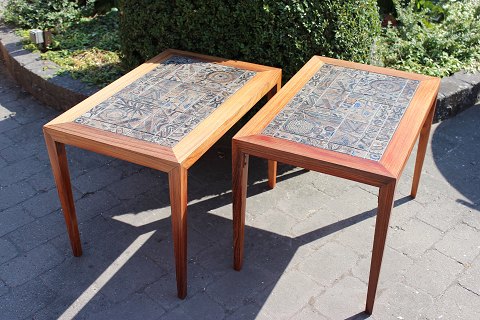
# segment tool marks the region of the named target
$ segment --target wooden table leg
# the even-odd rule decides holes
[[[273,160],[268,160],[268,184],[269,188],[273,189],[276,185],[277,165],[277,161]],[[269,91],[267,95],[267,100],[270,100],[281,88],[281,80],[280,78],[276,86]]]
[[[415,199],[417,192],[420,178],[425,156],[429,137],[433,120],[433,118],[435,111],[436,99],[433,104],[422,128],[420,134],[418,146],[417,151],[416,161],[412,186],[411,193],[411,197]]]
[[[383,255],[390,217],[391,211],[392,210],[396,181],[391,182],[391,183],[381,187],[380,188],[378,200],[378,206],[375,230],[373,247],[367,295],[366,308],[366,313],[371,314],[372,313],[379,277]]]
[[[175,264],[176,268],[177,294],[179,298],[184,299],[187,294],[187,170],[180,165],[169,172],[169,184],[171,208],[172,229],[172,233],[174,245]]]
[[[277,161],[272,160],[268,160],[268,184],[269,188],[273,189],[276,185],[277,164]]]
[[[51,164],[52,170],[64,216],[72,250],[73,251],[73,255],[77,257],[82,255],[82,251],[75,208],[70,179],[67,159],[66,154],[65,145],[55,141],[53,139],[48,133],[44,132],[44,135],[47,149]]]
[[[232,149],[232,184],[233,206],[233,227],[234,259],[234,269],[238,271],[241,270],[243,262],[244,236],[245,218],[246,200],[246,196],[248,177],[248,167],[249,155],[241,152],[235,145],[234,142]]]

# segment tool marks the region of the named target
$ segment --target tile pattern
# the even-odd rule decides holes
[[[159,66],[87,112],[74,121],[77,123],[170,147],[175,145],[228,98],[232,95],[254,76],[256,72],[221,65],[181,56],[174,56],[162,62]]]
[[[331,150],[377,161],[380,160],[400,121],[417,89],[419,81],[326,64],[324,64],[317,72],[272,121],[264,130],[263,134],[325,149]]]

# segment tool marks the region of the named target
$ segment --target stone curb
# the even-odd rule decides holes
[[[460,71],[449,77],[442,78],[437,103],[435,118],[435,122],[447,119],[472,106],[477,102],[480,97],[480,72],[473,73],[469,73],[462,71]]]
[[[7,68],[16,81],[27,91],[44,103],[60,110],[66,110],[80,102],[98,90],[87,85],[66,75],[55,75],[60,67],[51,61],[40,60],[40,54],[30,52],[22,48],[21,38],[13,33],[12,29],[0,24],[0,50],[4,58]],[[467,73],[463,71],[442,79],[437,104],[434,123],[452,117],[476,103],[480,95],[480,73]]]
[[[28,92],[40,101],[58,110],[67,110],[80,102],[97,91],[99,90],[87,85],[80,81],[74,79],[67,75],[56,75],[59,69],[58,65],[50,61],[42,60],[39,53],[34,53],[24,49],[20,37],[15,34],[12,29],[0,23],[0,52],[3,57],[7,69],[14,79]]]

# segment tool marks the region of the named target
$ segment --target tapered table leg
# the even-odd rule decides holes
[[[277,164],[277,161],[272,160],[268,160],[268,184],[269,188],[273,189],[276,185]]]
[[[66,154],[65,145],[61,143],[54,141],[49,134],[45,132],[44,135],[48,153],[51,164],[52,170],[64,216],[72,250],[74,256],[82,256],[82,251],[77,220],[74,203]]]
[[[234,269],[239,270],[242,268],[243,260],[244,238],[246,197],[248,174],[248,164],[249,156],[241,152],[236,147],[234,143],[232,150],[233,151],[232,156],[233,156],[232,163],[232,184],[233,206],[233,227],[234,259]]]
[[[269,188],[273,189],[276,185],[277,167],[277,161],[273,160],[268,160],[268,184]],[[281,88],[281,80],[280,78],[276,86],[269,91],[267,95],[267,99],[270,100]]]
[[[416,161],[412,186],[411,193],[411,197],[415,199],[417,192],[419,183],[422,169],[426,152],[429,137],[433,120],[433,117],[435,112],[435,108],[436,100],[433,104],[422,128],[420,134],[417,152]]]
[[[187,170],[180,165],[169,172],[169,184],[171,208],[172,231],[174,246],[174,251],[176,268],[177,294],[179,298],[184,299],[187,294]]]
[[[365,313],[370,314],[372,313],[377,287],[384,250],[388,228],[391,211],[392,210],[396,181],[391,182],[391,183],[381,187],[380,188],[378,200],[378,207],[375,230],[369,279],[367,297]]]

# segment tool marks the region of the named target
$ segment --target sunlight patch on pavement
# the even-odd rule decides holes
[[[59,318],[61,320],[73,319],[115,275],[128,261],[152,236],[156,231],[152,231],[139,236],[118,258],[117,258],[75,301]]]

